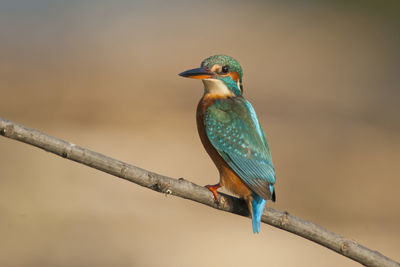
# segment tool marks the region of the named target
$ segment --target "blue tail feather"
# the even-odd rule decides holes
[[[260,232],[260,228],[261,218],[266,202],[266,200],[259,196],[253,193],[253,198],[251,202],[253,212],[252,217],[253,234],[254,233],[258,233]]]

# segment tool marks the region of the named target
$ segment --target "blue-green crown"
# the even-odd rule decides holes
[[[225,55],[215,55],[207,58],[201,63],[201,67],[205,67],[210,70],[213,65],[218,64],[221,66],[229,65],[229,71],[233,71],[238,73],[240,81],[242,80],[242,73],[243,75],[242,69],[239,63],[233,58],[229,56]]]

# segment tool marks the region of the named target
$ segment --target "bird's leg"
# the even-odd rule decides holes
[[[205,187],[210,190],[213,194],[216,202],[217,200],[218,202],[218,194],[217,189],[218,189],[223,186],[219,183],[218,184],[212,185],[206,185]]]

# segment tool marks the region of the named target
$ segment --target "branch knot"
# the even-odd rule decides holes
[[[283,214],[280,218],[280,224],[283,228],[284,227],[288,224],[289,220],[289,217],[288,219],[289,213],[286,211],[285,210]]]

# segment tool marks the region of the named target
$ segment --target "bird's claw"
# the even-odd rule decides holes
[[[221,187],[221,185],[220,184],[217,184],[213,185],[206,185],[205,187],[211,191],[214,197],[215,202],[217,203],[219,202],[218,198],[218,194],[217,189]]]

